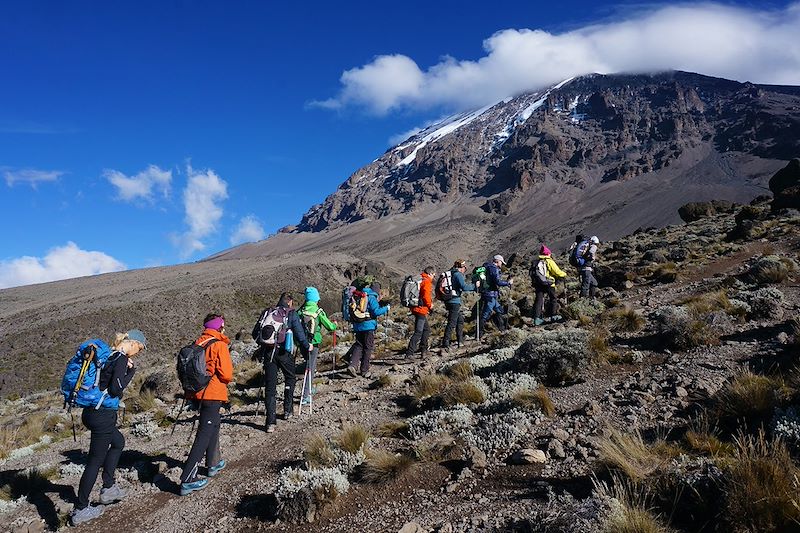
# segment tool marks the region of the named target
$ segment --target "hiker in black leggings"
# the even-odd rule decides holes
[[[91,432],[90,444],[87,463],[79,483],[77,503],[71,517],[72,525],[78,525],[98,517],[103,513],[103,505],[91,506],[89,502],[92,489],[102,465],[103,487],[100,492],[100,502],[105,505],[121,500],[127,495],[127,491],[115,484],[115,470],[126,441],[116,426],[118,412],[116,407],[112,408],[102,406],[98,408],[83,408],[82,422]],[[145,338],[140,330],[131,330],[124,334],[118,334],[111,347],[113,352],[106,367],[101,370],[99,384],[100,390],[107,390],[109,397],[121,399],[125,388],[134,376],[136,369],[131,359],[147,346]]]

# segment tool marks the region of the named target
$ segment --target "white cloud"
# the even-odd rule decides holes
[[[45,182],[53,182],[58,180],[65,173],[61,171],[49,171],[33,169],[20,169],[16,170],[10,169],[6,169],[3,173],[7,185],[11,187],[16,183],[26,183],[35,188],[37,184]]]
[[[772,10],[728,6],[722,4],[704,3],[671,6],[641,10],[630,14],[623,20],[592,25],[562,33],[525,29],[508,29],[497,32],[483,43],[486,54],[477,60],[463,60],[447,57],[424,71],[410,58],[403,55],[378,56],[370,63],[344,72],[341,78],[342,88],[337,96],[311,105],[334,109],[350,106],[361,107],[379,115],[403,108],[422,109],[438,107],[457,108],[478,107],[514,94],[543,87],[570,77],[589,73],[652,72],[674,69],[690,71],[737,80],[776,84],[800,84],[800,40],[796,37],[800,22],[800,3],[794,3],[782,9]]]
[[[248,215],[240,220],[239,224],[231,235],[230,240],[231,245],[235,245],[248,242],[254,242],[262,240],[265,236],[265,232],[262,223],[253,215]]]
[[[158,189],[165,198],[169,196],[172,177],[172,172],[168,170],[164,170],[154,165],[149,165],[146,169],[130,177],[117,170],[106,170],[102,173],[108,181],[117,188],[117,196],[120,200],[129,202],[140,198],[149,201],[153,201],[153,189]]]
[[[216,231],[218,225],[223,215],[222,201],[228,198],[227,183],[218,176],[213,170],[195,171],[191,166],[187,166],[188,181],[183,193],[183,199],[185,214],[185,220],[188,227],[187,231],[179,235],[172,235],[173,243],[180,248],[182,254],[185,258],[197,251],[205,250],[206,246],[203,239]]]
[[[423,127],[414,127],[406,131],[390,136],[388,141],[390,146],[395,146],[415,135],[424,129]]]
[[[0,261],[0,288],[5,288],[36,283],[40,283],[71,278],[124,270],[126,266],[121,262],[103,252],[82,250],[73,242],[69,242],[65,245],[51,249],[43,258],[25,256],[10,260]]]

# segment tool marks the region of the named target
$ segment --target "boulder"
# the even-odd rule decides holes
[[[790,161],[787,166],[777,172],[769,181],[769,187],[774,196],[771,206],[773,211],[785,208],[800,208],[800,158],[795,158]]]
[[[511,464],[518,465],[541,464],[547,462],[547,456],[542,450],[536,449],[522,449],[517,451],[509,457],[508,462]]]
[[[486,454],[480,449],[474,446],[469,446],[464,453],[464,458],[467,468],[478,474],[482,474],[486,470],[488,463]]]
[[[180,383],[174,370],[170,369],[169,371],[157,371],[148,375],[143,382],[140,388],[140,392],[148,391],[152,392],[155,397],[165,401],[170,401],[174,400],[176,394],[180,392]]]

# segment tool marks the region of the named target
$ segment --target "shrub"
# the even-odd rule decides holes
[[[781,291],[773,287],[768,287],[752,291],[744,291],[737,294],[738,298],[745,301],[750,307],[750,316],[754,319],[770,319],[779,320],[783,318],[784,314],[783,306],[784,304],[784,296]]]
[[[598,441],[598,446],[602,460],[610,467],[623,473],[631,480],[637,482],[645,479],[661,468],[671,459],[681,453],[678,448],[661,439],[649,445],[645,443],[639,431],[624,433],[612,428],[609,433]]]
[[[371,389],[378,389],[385,388],[389,387],[393,385],[393,381],[392,377],[388,374],[383,374],[369,385]]]
[[[734,458],[726,464],[724,490],[725,500],[723,516],[731,531],[742,532],[772,532],[797,531],[800,520],[800,470],[794,463],[785,445],[779,441],[770,442],[765,437],[762,431],[756,436],[738,438],[736,442],[737,449]]]
[[[637,310],[627,306],[613,308],[605,314],[604,318],[608,323],[610,330],[616,332],[636,332],[644,328],[645,320]]]
[[[568,304],[562,311],[565,317],[571,319],[578,319],[582,317],[594,318],[601,314],[606,308],[604,304],[598,300],[587,298],[580,298]]]
[[[589,364],[589,358],[588,333],[581,329],[570,328],[556,331],[545,331],[534,334],[515,351],[514,362],[519,371],[531,373],[546,384],[555,385],[576,380]]]
[[[775,379],[745,371],[737,376],[724,387],[717,396],[715,403],[715,413],[719,420],[730,430],[743,423],[746,427],[752,430],[770,420],[779,402],[779,394],[782,384]]]
[[[308,466],[312,468],[316,468],[333,466],[336,462],[336,458],[327,440],[319,435],[314,435],[308,442],[304,450],[304,458]]]
[[[358,453],[366,444],[369,438],[369,433],[363,426],[355,424],[345,424],[338,436],[336,442],[341,449],[352,454]]]
[[[589,349],[595,359],[614,363],[620,361],[620,355],[612,349],[609,344],[609,331],[600,327],[595,327],[591,332],[588,341]]]
[[[718,427],[712,426],[710,418],[704,412],[693,418],[687,431],[684,437],[689,450],[693,451],[700,454],[714,457],[719,456],[728,456],[734,454],[735,448],[732,444],[721,441],[718,435]]]
[[[412,466],[414,459],[408,455],[402,454],[396,454],[383,450],[375,450],[367,454],[366,462],[362,465],[360,475],[361,479],[369,483],[381,483],[395,478]]]
[[[536,389],[526,389],[518,391],[512,396],[512,402],[516,405],[522,408],[529,409],[535,408],[541,410],[546,416],[551,417],[555,414],[555,406],[546,390],[545,386],[541,386]]]
[[[490,345],[493,349],[506,348],[516,348],[526,340],[530,334],[526,331],[518,328],[510,328],[491,338]]]
[[[678,267],[673,261],[656,265],[651,271],[651,277],[661,283],[668,283],[675,282],[679,276]]]

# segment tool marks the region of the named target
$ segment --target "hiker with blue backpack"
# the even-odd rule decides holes
[[[580,297],[584,298],[595,298],[598,285],[597,281],[593,274],[598,250],[598,246],[600,242],[598,236],[592,236],[587,244],[585,245],[586,249],[581,254],[581,263],[580,267],[581,283]]]
[[[448,271],[441,274],[436,283],[436,296],[444,302],[448,315],[441,346],[443,350],[449,351],[452,333],[455,329],[457,346],[461,348],[463,341],[464,317],[461,311],[461,295],[465,292],[473,292],[477,289],[474,284],[468,283],[465,278],[466,266],[466,261],[460,259],[455,261],[452,268]]]
[[[355,341],[351,351],[350,361],[347,370],[348,374],[353,377],[360,375],[366,378],[371,378],[370,363],[374,350],[375,342],[375,333],[377,329],[377,317],[388,314],[391,305],[382,306],[379,301],[381,286],[376,280],[365,286],[363,282],[356,280],[347,300],[347,304],[343,310],[347,312],[345,316],[351,322],[355,336]]]
[[[506,330],[505,310],[499,302],[500,288],[513,285],[513,276],[507,280],[503,280],[501,274],[501,267],[506,265],[503,255],[494,255],[491,261],[484,263],[478,283],[481,296],[480,304],[481,308],[478,325],[478,338],[484,332],[487,320],[492,317],[496,327],[501,331]],[[480,266],[476,271],[477,272],[481,270]]]
[[[317,288],[308,286],[305,290],[305,301],[300,311],[301,318],[309,341],[310,349],[307,361],[300,403],[301,407],[311,405],[312,400],[314,376],[316,372],[317,359],[319,352],[319,346],[322,342],[322,327],[331,332],[336,331],[337,325],[328,318],[326,313],[319,305],[320,296]]]
[[[551,250],[542,243],[538,259],[532,263],[530,273],[532,284],[535,290],[534,313],[534,325],[541,325],[546,321],[543,317],[545,298],[548,298],[547,321],[560,320],[561,316],[557,314],[558,306],[555,284],[557,280],[565,279],[568,275],[560,269],[551,256]]]
[[[277,399],[277,385],[278,369],[282,372],[284,378],[283,419],[288,421],[294,414],[293,404],[296,380],[294,346],[299,346],[303,356],[308,357],[310,346],[301,320],[293,306],[294,302],[293,297],[289,292],[282,293],[276,306],[265,310],[255,325],[252,334],[260,348],[263,359],[266,394],[266,433],[275,432],[277,421],[276,405]]]
[[[229,350],[230,339],[224,334],[225,320],[223,314],[211,313],[204,318],[202,335],[189,347],[183,349],[179,355],[178,373],[187,399],[196,402],[199,413],[198,429],[181,475],[180,495],[184,496],[206,487],[210,479],[218,474],[227,465],[221,457],[219,449],[220,409],[228,400],[227,384],[233,380],[233,365]],[[200,386],[191,386],[190,381],[198,376],[192,376],[192,371],[182,366],[182,355],[191,350],[199,362],[194,373],[199,374]],[[204,457],[207,470],[207,478],[198,478],[198,469]]]
[[[83,407],[81,419],[84,425],[91,433],[87,462],[79,483],[77,502],[70,518],[72,525],[76,526],[101,516],[105,505],[119,501],[126,497],[127,491],[115,484],[115,471],[125,444],[125,439],[117,427],[118,409],[123,393],[137,371],[132,359],[147,346],[144,334],[139,329],[133,329],[124,334],[118,333],[111,346],[98,339],[92,339],[80,345],[75,355],[68,364],[61,387],[67,407]],[[101,467],[103,484],[99,499],[102,505],[90,506],[90,495]]]

